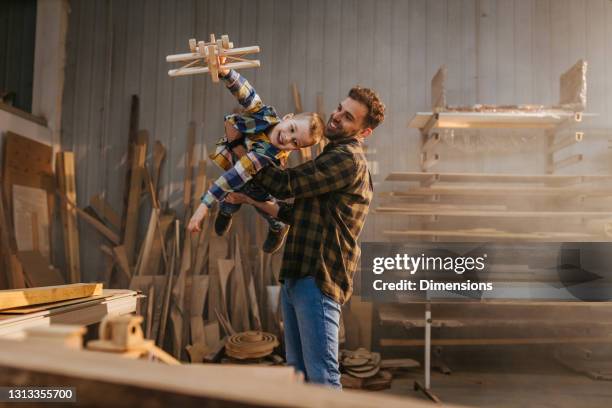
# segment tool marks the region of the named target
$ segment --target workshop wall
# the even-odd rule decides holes
[[[600,114],[584,125],[600,129],[612,126],[612,2],[604,0],[498,0],[405,1],[401,0],[256,0],[202,1],[187,0],[71,1],[63,113],[62,149],[75,151],[77,162],[77,194],[80,207],[94,194],[103,193],[116,210],[122,209],[122,201],[131,94],[140,96],[140,128],[150,131],[150,145],[158,139],[169,149],[161,181],[161,199],[182,213],[183,164],[188,123],[194,120],[197,126],[197,160],[222,133],[223,115],[236,105],[228,92],[205,76],[169,78],[165,55],[186,52],[188,38],[207,39],[210,33],[228,34],[236,46],[260,45],[261,68],[241,71],[254,84],[264,101],[283,113],[293,111],[290,83],[298,83],[305,110],[315,110],[316,93],[323,93],[325,109],[330,112],[355,83],[375,88],[387,105],[387,119],[367,143],[370,158],[374,165],[377,192],[395,187],[382,181],[390,171],[419,171],[419,132],[406,126],[414,112],[428,110],[430,80],[441,64],[448,66],[448,103],[453,105],[490,104],[531,104],[554,105],[557,101],[559,75],[582,57],[588,61],[588,111]],[[546,161],[543,139],[526,138],[520,151],[464,153],[448,145],[441,150],[442,159],[436,170],[470,172],[476,171],[530,173],[544,173]],[[589,139],[580,147],[586,161],[563,172],[609,173],[611,169],[606,137]],[[84,277],[94,278],[103,264],[95,233],[81,225],[83,273]],[[366,240],[385,240],[381,232],[393,223],[389,216],[371,214],[362,238]],[[217,174],[211,165],[208,174]]]

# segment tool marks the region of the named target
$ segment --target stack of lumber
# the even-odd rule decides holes
[[[72,284],[59,286],[4,290],[0,291],[0,337],[15,338],[23,338],[30,328],[42,328],[54,324],[71,324],[86,325],[100,322],[107,314],[118,315],[133,313],[136,309],[137,293],[129,290],[121,290],[103,289],[100,282],[90,284]]]
[[[390,388],[392,379],[393,378],[390,372],[385,370],[381,370],[381,357],[379,353],[369,351],[363,348],[360,348],[354,351],[348,350],[342,350],[340,354],[340,362],[342,374],[341,381],[343,387],[370,390],[380,390]]]

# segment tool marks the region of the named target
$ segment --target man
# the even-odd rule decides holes
[[[281,301],[284,325],[287,362],[305,374],[308,381],[341,389],[338,359],[338,337],[341,306],[349,299],[353,289],[353,279],[360,253],[357,241],[365,220],[373,194],[372,182],[361,144],[383,120],[385,107],[374,92],[366,88],[354,87],[331,115],[325,129],[325,135],[330,142],[316,159],[293,168],[284,169],[268,166],[255,175],[254,180],[277,199],[295,198],[293,204],[283,203],[272,207],[280,220],[291,226],[287,238],[280,277],[282,282]],[[240,145],[233,150],[238,155],[244,154],[244,149]],[[229,140],[240,135],[228,135]]]

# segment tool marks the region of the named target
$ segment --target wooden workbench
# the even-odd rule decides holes
[[[23,308],[19,312],[13,311],[0,312],[0,337],[11,338],[19,338],[24,337],[24,330],[31,327],[46,326],[53,324],[66,324],[89,325],[99,322],[107,315],[127,314],[136,312],[138,294],[136,291],[119,289],[104,289],[102,295],[64,301]]]

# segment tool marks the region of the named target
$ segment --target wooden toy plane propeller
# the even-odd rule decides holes
[[[190,39],[189,42],[190,53],[171,55],[166,56],[167,62],[185,62],[186,64],[177,69],[172,69],[168,71],[168,75],[172,77],[204,73],[210,73],[213,82],[219,82],[219,69],[239,69],[259,67],[260,61],[243,58],[244,55],[258,53],[260,50],[259,46],[255,46],[239,48],[233,48],[233,44],[227,35],[222,35],[221,39],[215,39],[215,34],[210,34],[210,42],[206,42],[202,41],[196,42],[196,39]],[[219,57],[226,57],[225,63],[221,65],[219,61]]]

